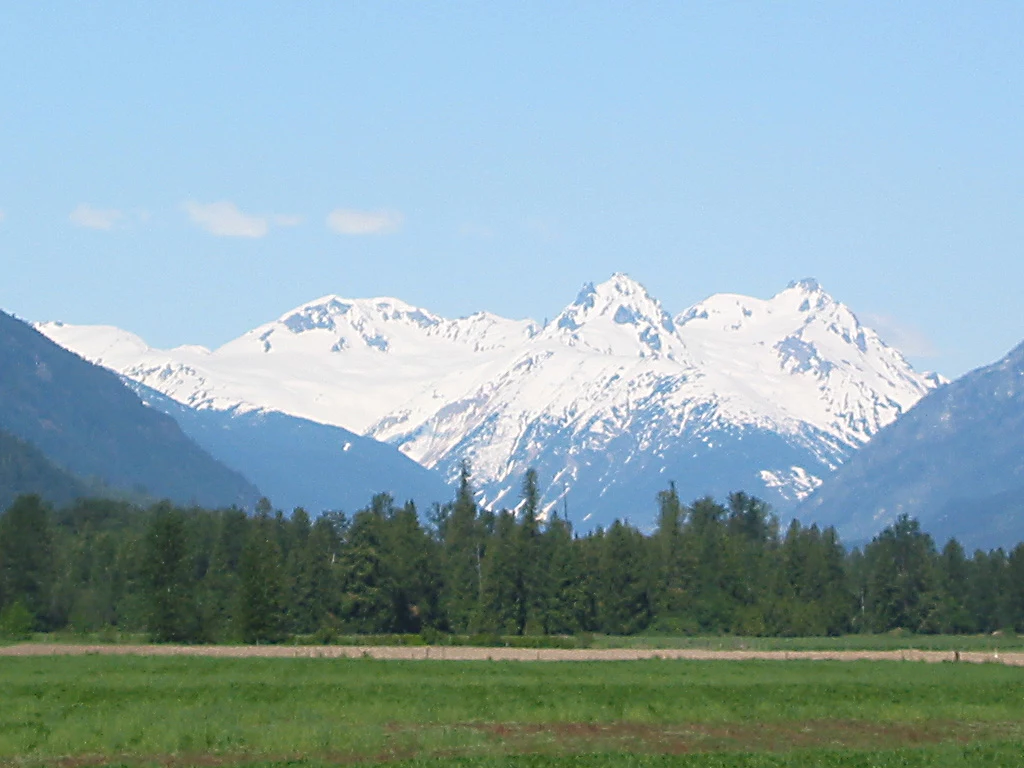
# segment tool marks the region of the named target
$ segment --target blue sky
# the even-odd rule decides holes
[[[726,291],[768,297],[797,277],[812,276],[905,351],[916,366],[953,376],[999,357],[1024,338],[1024,45],[1024,3],[892,3],[386,3],[9,3],[0,24],[0,306],[27,319],[113,324],[135,331],[156,347],[192,342],[215,346],[303,302],[327,293],[396,296],[452,317],[487,308],[512,317],[552,318],[589,281],[628,271],[675,313],[711,293]]]

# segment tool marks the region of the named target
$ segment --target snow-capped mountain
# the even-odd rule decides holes
[[[651,518],[654,494],[673,480],[688,497],[745,488],[784,507],[804,497],[845,458],[939,383],[936,377],[915,373],[906,360],[811,280],[798,281],[768,300],[719,293],[673,317],[640,284],[618,273],[598,286],[590,284],[549,324],[509,320],[483,312],[452,321],[391,298],[350,300],[330,295],[304,305],[212,351],[195,346],[159,351],[120,329],[44,323],[37,327],[60,344],[189,406],[222,410],[273,410],[344,428],[393,444],[413,460],[453,478],[462,459],[470,460],[484,502],[514,507],[525,468],[536,466],[546,487],[546,503],[568,505],[574,521],[592,524],[623,516]]]

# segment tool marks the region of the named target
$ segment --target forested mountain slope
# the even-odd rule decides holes
[[[89,490],[79,479],[58,467],[33,446],[0,429],[0,510],[4,509],[18,496],[24,494],[38,494],[52,503],[63,504],[88,494]]]
[[[251,506],[260,494],[242,475],[220,464],[187,437],[172,418],[146,407],[112,372],[94,365],[59,346],[22,321],[0,312],[0,428],[31,444],[53,462],[89,482],[126,489],[134,493],[213,506],[237,504]]]
[[[903,513],[917,518],[940,542],[952,536],[968,547],[1011,547],[1024,538],[1024,343],[996,363],[970,372],[927,396],[899,420],[881,431],[870,443],[855,455],[797,511],[802,518],[837,526],[845,540],[855,542],[867,540]]]

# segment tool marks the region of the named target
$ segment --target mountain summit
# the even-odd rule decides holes
[[[804,497],[848,456],[937,385],[934,379],[914,371],[904,358],[811,279],[795,282],[768,300],[718,293],[673,317],[640,284],[622,273],[602,283],[584,285],[576,298],[547,326],[480,313],[453,321],[393,298],[351,299],[329,296],[305,304],[213,351],[191,347],[167,351],[150,349],[128,333],[44,323],[38,327],[54,340],[184,404],[220,410],[272,410],[351,430],[397,446],[405,455],[453,480],[463,459],[469,460],[484,503],[515,506],[523,472],[534,465],[545,482],[545,504],[567,506],[576,523],[599,524],[616,517],[649,518],[656,493],[674,479],[684,495],[722,494],[738,488],[761,494],[783,509]]]
[[[624,274],[618,272],[607,281],[595,287],[592,282],[584,285],[575,301],[564,309],[555,320],[547,335],[559,339],[568,346],[577,346],[603,354],[636,355],[643,357],[671,357],[686,354],[675,332],[674,321],[657,300],[653,299],[643,286]]]

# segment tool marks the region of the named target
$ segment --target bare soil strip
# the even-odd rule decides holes
[[[367,658],[385,660],[512,661],[629,661],[655,659],[704,661],[711,660],[893,661],[995,663],[1011,666],[1024,666],[1024,652],[925,651],[912,649],[891,651],[773,651],[673,649],[526,649],[496,647],[440,646],[302,646],[280,645],[253,646],[211,645],[129,645],[34,643],[23,643],[0,648],[0,656],[115,655],[148,656],[191,656],[237,658]]]
[[[621,752],[645,754],[678,754],[747,751],[781,752],[819,747],[873,750],[1020,738],[1021,723],[993,723],[975,724],[945,721],[924,721],[911,724],[832,720],[812,720],[803,722],[707,724],[582,723],[574,722],[537,724],[511,723],[465,723],[441,726],[395,724],[387,728],[396,743],[375,754],[342,753],[306,754],[214,753],[182,753],[159,755],[86,755],[31,759],[0,760],[0,766],[15,768],[98,768],[102,766],[159,766],[163,768],[226,768],[255,763],[321,762],[334,765],[379,764],[420,757],[447,758],[524,754],[566,755],[593,752]],[[483,735],[486,741],[478,746],[443,750],[418,748],[417,740],[432,730],[456,731],[467,730]]]
[[[918,746],[948,742],[965,743],[1009,738],[1020,735],[1020,725],[1015,723],[996,723],[974,724],[944,721],[926,721],[915,723],[879,723],[838,720],[811,720],[802,722],[706,724],[647,724],[624,722],[613,723],[469,724],[462,726],[486,733],[495,744],[512,753],[555,751],[559,752],[610,751],[668,754],[732,751],[784,751],[825,746],[838,748],[879,749]]]

